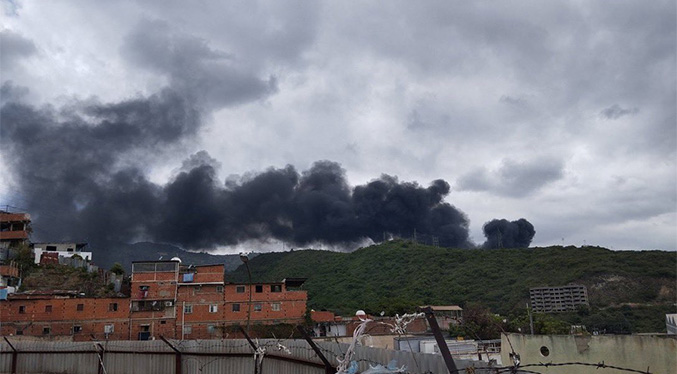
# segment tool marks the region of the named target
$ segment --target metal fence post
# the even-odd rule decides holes
[[[454,374],[459,372],[454,362],[447,345],[445,340],[442,334],[438,324],[431,307],[422,308],[422,309],[431,328],[434,336],[436,340],[439,350],[443,357],[446,365],[448,369],[449,373]]]
[[[164,336],[160,335],[161,340],[167,344],[175,353],[175,374],[182,374],[182,352],[172,345],[169,341],[164,338]]]
[[[303,337],[308,343],[314,351],[319,358],[321,359],[325,366],[325,374],[335,374],[337,371],[326,358],[318,347],[306,332],[304,327],[300,325],[297,325],[297,330],[301,333]]]
[[[7,344],[9,345],[13,352],[12,354],[11,373],[13,374],[17,374],[17,366],[18,352],[16,349],[9,341],[6,337],[3,337]]]

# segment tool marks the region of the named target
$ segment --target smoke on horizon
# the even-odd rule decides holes
[[[93,243],[120,242],[147,240],[176,244],[191,249],[205,249],[257,240],[277,239],[295,245],[322,243],[347,246],[368,239],[378,242],[391,237],[434,237],[438,245],[450,247],[470,247],[467,216],[444,200],[451,190],[445,180],[435,180],[427,188],[412,182],[401,182],[395,176],[383,175],[366,184],[352,187],[348,185],[344,171],[337,162],[316,161],[310,169],[300,172],[290,165],[224,181],[217,179],[218,162],[203,151],[191,156],[173,179],[162,186],[148,180],[139,162],[130,161],[130,156],[158,152],[194,135],[201,123],[201,111],[189,100],[168,88],[157,94],[113,104],[104,104],[91,101],[57,109],[50,107],[39,109],[11,100],[1,108],[2,124],[1,146],[24,207],[33,215],[37,229],[34,235],[42,240],[86,240]]]

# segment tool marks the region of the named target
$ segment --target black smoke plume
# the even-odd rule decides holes
[[[160,154],[194,135],[201,123],[201,111],[187,99],[169,88],[158,94],[117,103],[79,102],[60,109],[49,107],[40,109],[10,101],[1,108],[2,122],[0,148],[13,177],[14,194],[34,219],[35,240],[85,240],[99,246],[114,242],[129,242],[144,240],[175,244],[192,249],[205,249],[248,241],[275,239],[297,245],[324,243],[347,246],[368,238],[376,242],[392,237],[435,239],[437,245],[453,247],[468,247],[468,221],[464,214],[442,199],[451,191],[447,182],[437,179],[429,187],[398,181],[396,177],[384,175],[364,185],[352,187],[347,184],[344,170],[336,162],[318,161],[308,170],[299,173],[293,166],[269,169],[262,172],[224,181],[217,179],[217,162],[203,151],[193,155],[167,185],[159,185],[148,180],[143,168],[148,154]]]
[[[522,217],[520,220],[510,222],[504,219],[494,219],[486,223],[483,227],[484,234],[487,240],[482,247],[490,249],[509,248],[528,248],[535,234],[535,230],[533,225]]]

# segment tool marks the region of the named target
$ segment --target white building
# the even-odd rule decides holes
[[[88,261],[92,261],[92,252],[82,250],[87,248],[88,244],[86,243],[34,243],[33,245],[34,259],[35,263],[39,264],[43,253],[55,253],[59,256],[69,258],[78,255],[83,259]]]
[[[666,314],[666,326],[667,334],[673,335],[677,335],[677,314]]]

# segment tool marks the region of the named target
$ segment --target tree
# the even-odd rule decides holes
[[[123,267],[119,262],[115,262],[111,268],[110,267],[110,272],[111,272],[118,275],[123,275],[126,273],[124,268]]]
[[[465,337],[471,339],[496,339],[500,338],[503,322],[500,316],[494,314],[486,307],[478,303],[469,303],[465,305],[463,312],[463,321],[460,326],[456,327],[452,330],[450,328],[450,333]]]
[[[31,248],[27,244],[23,243],[16,248],[16,255],[14,258],[14,260],[18,265],[21,277],[26,277],[36,266],[34,260],[34,254]]]

